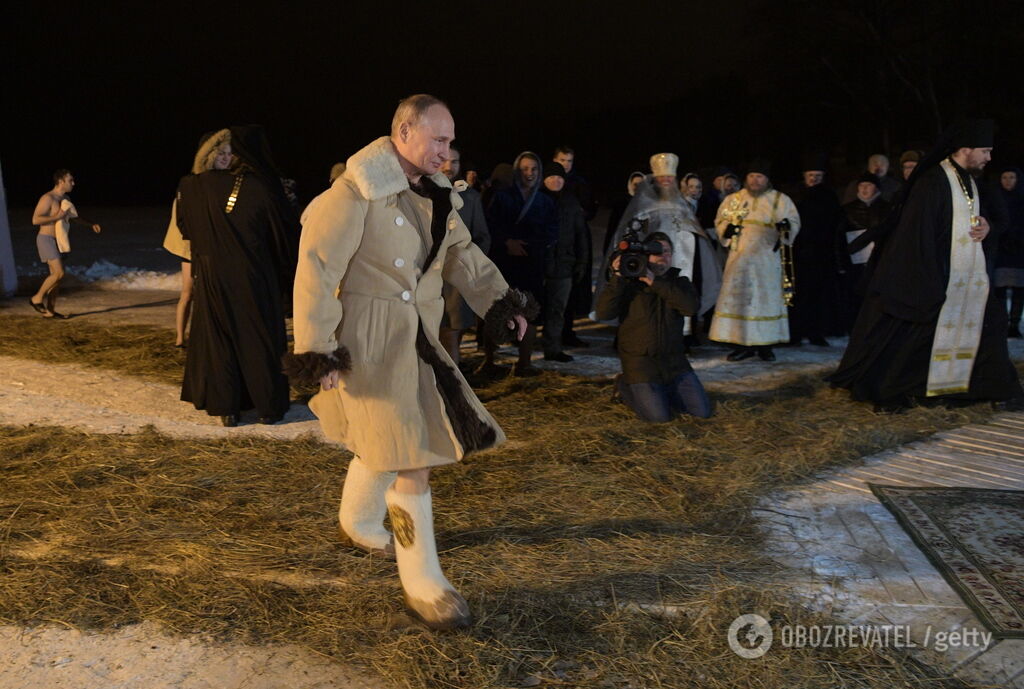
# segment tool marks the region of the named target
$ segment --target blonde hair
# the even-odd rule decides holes
[[[414,125],[418,124],[425,111],[436,104],[448,109],[448,105],[441,100],[429,94],[415,94],[401,100],[394,114],[391,127],[391,136],[397,136],[401,125],[406,122]]]

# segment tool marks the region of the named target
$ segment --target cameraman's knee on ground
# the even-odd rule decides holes
[[[676,379],[671,387],[671,391],[673,395],[673,406],[677,407],[681,412],[700,418],[708,418],[714,414],[714,405],[707,394],[695,372],[692,371],[681,375]]]

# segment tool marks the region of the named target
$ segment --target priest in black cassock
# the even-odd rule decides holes
[[[867,295],[839,369],[831,376],[832,385],[850,390],[854,399],[873,401],[878,411],[894,411],[918,402],[936,401],[947,402],[990,400],[1014,408],[1020,407],[1024,393],[1006,346],[1006,315],[990,291],[986,259],[998,239],[991,231],[973,174],[981,171],[992,155],[994,128],[992,120],[972,120],[952,128],[913,172],[896,224],[871,280]]]
[[[289,389],[280,361],[287,348],[283,296],[291,287],[297,255],[298,224],[270,154],[264,130],[259,126],[231,127],[233,165],[227,170],[212,170],[184,177],[179,184],[176,214],[183,237],[191,241],[195,301],[181,399],[220,418],[225,426],[235,426],[241,411],[256,408],[260,423],[273,423],[281,419],[289,407]]]
[[[827,168],[827,157],[821,153],[805,155],[803,165],[803,182],[791,195],[800,217],[800,232],[793,244],[793,256],[796,279],[794,303],[789,309],[790,344],[799,345],[805,337],[812,345],[828,346],[825,333],[836,329],[829,323],[839,301],[839,272],[835,252],[837,228],[843,217],[837,194],[824,182]]]

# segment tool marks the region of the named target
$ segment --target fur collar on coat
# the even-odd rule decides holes
[[[370,201],[380,200],[388,196],[395,195],[410,188],[406,177],[399,162],[393,145],[389,137],[385,136],[377,139],[350,157],[346,164],[346,171],[341,179],[346,179],[355,185],[363,196]],[[452,189],[452,184],[443,173],[439,172],[428,177],[439,187]],[[457,194],[453,194],[453,208],[461,207],[461,199]]]

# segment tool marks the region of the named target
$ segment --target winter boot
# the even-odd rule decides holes
[[[399,493],[392,487],[385,493],[395,538],[395,548],[399,574],[405,597],[405,603],[410,612],[431,629],[449,629],[469,626],[472,620],[467,602],[451,585],[440,570],[433,530],[432,500],[430,491],[420,494]]]
[[[396,477],[396,472],[379,472],[369,469],[359,457],[354,457],[350,462],[343,488],[339,512],[339,520],[342,539],[363,550],[394,560],[395,552],[392,534],[384,528],[383,521],[387,511],[385,493]]]

